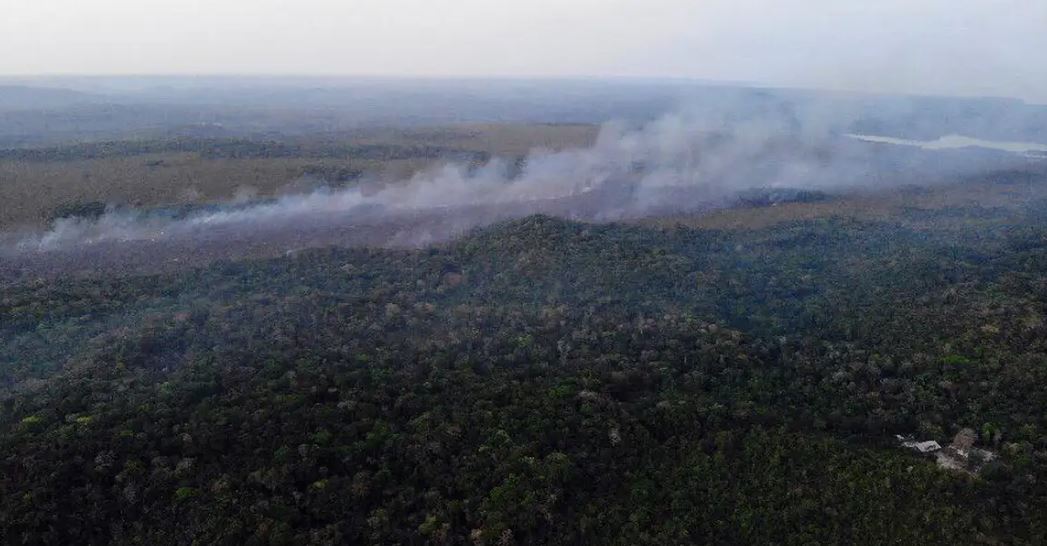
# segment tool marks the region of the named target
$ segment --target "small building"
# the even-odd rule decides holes
[[[932,440],[930,441],[917,442],[915,441],[907,441],[903,443],[903,446],[917,451],[921,453],[932,453],[941,450],[942,448],[938,442]]]
[[[955,437],[951,445],[943,448],[937,441],[917,441],[911,436],[896,435],[897,439],[903,447],[916,451],[922,454],[934,454],[936,460],[941,467],[966,473],[976,475],[986,463],[996,459],[997,455],[991,451],[974,447],[977,436],[972,429],[963,429]]]

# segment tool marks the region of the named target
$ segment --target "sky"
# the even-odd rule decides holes
[[[920,94],[1006,96],[1047,104],[1047,0],[196,0],[3,0],[0,20],[0,75],[75,74],[239,74],[527,77],[666,77],[748,82],[781,86]]]

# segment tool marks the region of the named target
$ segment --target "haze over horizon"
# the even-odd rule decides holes
[[[768,0],[713,0],[696,7],[682,0],[591,0],[508,2],[394,0],[344,3],[331,0],[304,0],[293,4],[279,0],[172,1],[134,3],[118,0],[32,2],[13,0],[0,21],[0,48],[20,54],[0,57],[0,76],[62,75],[243,74],[272,75],[356,75],[426,77],[606,77],[673,78],[742,82],[773,86],[930,95],[1000,96],[1047,104],[1047,70],[1027,60],[1034,51],[1047,51],[1047,4],[1030,0],[908,1],[890,0],[874,4],[812,0],[801,7]]]

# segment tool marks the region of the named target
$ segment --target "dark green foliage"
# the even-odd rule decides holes
[[[746,206],[757,207],[778,205],[778,204],[795,202],[804,203],[826,201],[830,197],[822,191],[790,188],[754,188],[740,193],[738,197],[740,203]]]
[[[1047,387],[1045,280],[1047,221],[1032,206],[1028,211],[958,211],[983,223],[975,236],[947,221],[919,231],[884,222],[817,221],[739,233],[579,224],[539,216],[477,232],[448,248],[417,251],[317,250],[278,260],[222,264],[178,275],[38,284],[6,289],[0,300],[0,370],[8,389],[0,398],[0,518],[5,542],[162,544],[439,543],[795,544],[1044,543],[1047,526]],[[964,426],[978,430],[979,444],[1002,455],[979,478],[939,469],[932,461],[895,447],[893,433],[914,433],[946,443]]]
[[[74,218],[95,219],[101,216],[106,212],[107,206],[104,202],[93,202],[65,204],[55,208],[49,216],[48,221],[52,223],[57,220],[67,218]]]

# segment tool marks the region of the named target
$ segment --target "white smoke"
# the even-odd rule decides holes
[[[175,216],[146,211],[111,210],[97,219],[71,218],[57,220],[49,231],[23,238],[18,244],[19,249],[44,251],[102,242],[145,241],[212,236],[217,232],[288,229],[307,224],[350,225],[359,218],[384,218],[391,222],[405,215],[422,213],[450,215],[457,230],[502,218],[541,212],[598,220],[625,218],[666,211],[698,210],[727,203],[732,195],[750,188],[774,188],[821,189],[884,181],[883,173],[869,176],[878,169],[884,146],[854,141],[835,131],[827,116],[811,116],[798,124],[794,112],[737,119],[728,114],[716,115],[705,109],[702,115],[684,113],[667,116],[636,128],[620,123],[606,123],[592,147],[561,151],[533,150],[518,167],[501,158],[477,167],[453,162],[376,189],[319,190],[260,203],[236,203]],[[432,234],[418,233],[409,236],[402,233],[397,237],[421,241],[440,239]],[[887,163],[898,169],[897,157]]]

